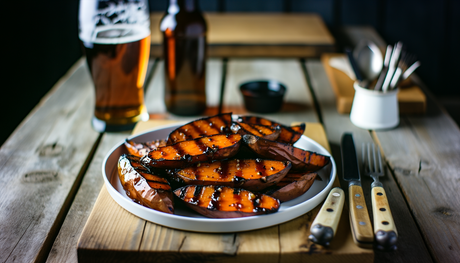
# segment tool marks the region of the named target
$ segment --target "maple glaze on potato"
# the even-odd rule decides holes
[[[166,140],[157,140],[145,142],[135,142],[132,140],[126,139],[124,144],[130,154],[136,156],[141,157],[145,155],[150,151],[158,148],[159,147],[166,146]]]
[[[217,134],[226,134],[231,133],[230,128],[229,130],[232,120],[232,113],[225,113],[221,114],[196,120],[188,123],[184,125],[177,128],[168,135],[167,145],[171,145],[178,142],[195,139],[201,137],[205,137]]]
[[[316,171],[330,163],[330,157],[313,152],[304,150],[293,146],[292,145],[268,140],[252,135],[244,135],[243,138],[244,142],[255,152],[262,157],[276,160],[289,161],[292,163],[292,170],[299,171]]]
[[[268,119],[256,116],[240,116],[237,121],[240,122],[253,124],[257,124],[274,127],[280,126],[281,130],[280,134],[276,141],[289,144],[293,144],[299,140],[304,132],[306,127],[305,123],[295,126],[286,126]]]
[[[147,169],[140,164],[138,157],[130,155],[122,155],[119,159],[117,169],[118,167],[118,175],[121,183],[129,198],[136,202],[140,203],[140,204],[159,211],[173,214],[174,212],[173,196],[171,188],[167,180],[160,176],[153,174]]]
[[[244,189],[221,186],[214,186],[188,185],[174,190],[174,193],[178,198],[186,203],[188,207],[205,216],[213,218],[231,218],[251,216],[272,213],[278,211],[280,204],[279,200],[264,194],[254,193]]]
[[[214,136],[203,137],[192,140],[182,141],[169,146],[160,147],[155,150],[151,151],[145,156],[141,158],[141,163],[147,166],[157,168],[182,168],[198,162],[204,162],[212,160],[218,160],[231,157],[237,153],[241,142],[241,136],[238,134],[231,134],[223,135],[219,134]]]
[[[243,188],[252,191],[258,191],[277,184],[287,174],[291,167],[291,163],[273,160],[251,159],[234,159],[232,160],[218,161],[194,164],[193,166],[177,171],[176,172],[177,176],[181,178],[186,184],[201,185],[218,185]]]
[[[280,135],[281,131],[281,127],[279,126],[274,127],[256,124],[245,123],[241,122],[242,123],[233,123],[230,128],[231,129],[233,133],[238,133],[242,135],[249,134],[250,134],[261,137],[268,140],[276,140]]]

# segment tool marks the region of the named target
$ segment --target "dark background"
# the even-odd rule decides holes
[[[454,0],[322,0],[199,0],[201,9],[206,12],[312,12],[320,14],[331,32],[338,40],[338,51],[342,49],[340,36],[341,28],[348,25],[372,25],[389,45],[402,40],[408,51],[417,55],[422,64],[417,73],[431,91],[456,119],[460,112],[460,86],[457,78],[460,72],[460,0]],[[2,102],[0,107],[4,120],[0,134],[0,146],[20,123],[40,101],[43,97],[82,55],[78,40],[78,1],[47,0],[49,1],[19,1],[13,6],[4,5],[3,25],[6,25],[2,43],[7,70],[2,77]],[[165,11],[168,0],[149,0],[151,11]]]

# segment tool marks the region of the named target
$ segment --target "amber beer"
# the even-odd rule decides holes
[[[139,121],[148,119],[148,114],[144,102],[144,93],[143,88],[148,62],[150,51],[150,31],[140,28],[132,27],[132,25],[119,25],[114,27],[101,30],[95,34],[96,37],[89,42],[83,41],[84,48],[86,55],[88,65],[95,87],[95,107],[93,121],[93,126],[96,130],[103,131],[111,131],[122,130],[128,126],[132,126]]]

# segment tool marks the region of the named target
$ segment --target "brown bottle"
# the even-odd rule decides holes
[[[204,112],[206,108],[205,75],[206,69],[206,35],[207,29],[206,22],[199,8],[196,0],[169,0],[169,5],[166,13],[162,19],[160,26],[163,36],[163,52],[165,64],[165,104],[168,111],[174,114],[185,116],[198,115]]]

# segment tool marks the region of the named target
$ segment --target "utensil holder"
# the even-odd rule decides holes
[[[356,126],[365,129],[377,130],[378,129],[390,129],[396,127],[399,123],[399,111],[397,95],[399,89],[392,90],[385,92],[366,89],[362,87],[355,81],[354,86],[355,92],[350,115],[351,122]]]

